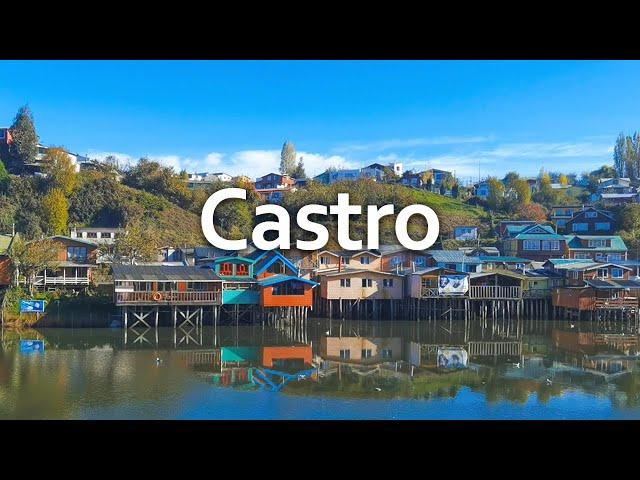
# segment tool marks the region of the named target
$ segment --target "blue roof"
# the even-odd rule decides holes
[[[314,286],[320,285],[318,283],[308,279],[301,277],[292,276],[284,275],[274,275],[259,280],[258,283],[262,286],[268,286],[277,284],[289,281],[296,281]]]
[[[517,257],[507,256],[484,256],[484,255],[479,258],[484,262],[495,262],[518,263],[529,263],[532,261],[530,260]]]
[[[257,276],[264,272],[272,265],[277,261],[281,261],[293,274],[297,275],[298,271],[297,267],[288,259],[277,251],[273,250],[257,256],[256,262],[254,266],[254,275]]]

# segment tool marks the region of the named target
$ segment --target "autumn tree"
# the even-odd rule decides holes
[[[28,106],[25,105],[19,109],[11,126],[10,130],[13,140],[9,148],[10,168],[15,171],[20,172],[25,164],[30,163],[34,163],[38,152],[37,147],[39,139],[36,133],[32,114]]]
[[[63,191],[59,188],[55,188],[42,198],[42,207],[44,216],[49,230],[52,234],[57,235],[63,234],[66,232],[68,220],[68,202]]]
[[[146,225],[139,221],[134,221],[126,226],[124,234],[116,238],[113,250],[114,256],[113,261],[117,263],[135,264],[141,262],[147,262],[155,260],[158,250],[158,236],[155,231],[150,225]]]
[[[285,175],[291,175],[296,169],[296,152],[294,144],[287,140],[283,145],[280,158],[281,158],[279,170],[281,174]]]
[[[65,150],[61,147],[52,147],[47,149],[46,153],[42,160],[44,164],[44,169],[48,176],[51,187],[61,189],[66,197],[72,194],[77,182],[77,176],[74,165],[71,158]]]
[[[525,206],[531,204],[531,195],[532,197],[531,189],[527,180],[523,179],[516,179],[513,184],[513,187],[517,197],[519,205]]]
[[[58,268],[59,264],[57,257],[57,253],[58,249],[55,241],[48,239],[41,239],[28,242],[24,241],[19,234],[14,239],[9,254],[17,278],[23,278],[28,288],[30,293],[33,293],[33,287],[37,275],[45,270],[54,270]]]
[[[490,208],[494,210],[499,210],[502,208],[504,200],[504,191],[505,193],[504,185],[501,181],[494,177],[489,177],[487,180],[488,187],[489,189],[489,193],[487,201]]]
[[[529,203],[529,204],[520,206],[516,213],[516,220],[530,220],[535,221],[539,223],[546,221],[547,215],[545,210],[543,206],[537,203]]]

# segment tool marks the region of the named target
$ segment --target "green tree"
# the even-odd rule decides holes
[[[298,179],[306,179],[307,177],[305,170],[304,165],[303,157],[301,156],[297,165],[293,171],[291,175],[293,178]]]
[[[0,233],[7,233],[11,232],[14,225],[17,207],[11,200],[8,196],[2,195],[0,198]]]
[[[28,106],[25,105],[18,110],[10,130],[13,140],[9,149],[9,154],[11,162],[10,169],[20,173],[25,163],[31,163],[35,162],[37,154],[38,137],[35,128],[32,114]]]
[[[71,158],[65,150],[61,147],[52,147],[47,149],[46,153],[42,160],[44,164],[44,169],[47,174],[51,187],[61,189],[67,197],[73,192],[77,182],[77,175],[73,164]]]
[[[280,173],[290,175],[296,170],[296,155],[295,146],[291,142],[287,140],[283,145],[281,152]]]
[[[0,193],[6,191],[8,187],[10,179],[9,175],[5,167],[4,163],[0,160]]]
[[[66,234],[68,219],[68,202],[62,190],[58,188],[53,188],[48,194],[43,197],[42,204],[43,212],[49,231],[54,235]]]
[[[38,274],[47,269],[55,270],[59,265],[57,258],[57,247],[56,242],[50,239],[43,239],[27,242],[18,234],[14,239],[9,254],[13,267],[16,271],[18,278],[22,278],[28,287],[30,293],[33,293],[33,285]]]

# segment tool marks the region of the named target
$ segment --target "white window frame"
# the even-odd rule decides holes
[[[609,277],[607,268],[599,268],[597,274],[598,278],[607,278]]]
[[[523,250],[530,251],[539,251],[540,249],[540,240],[523,240]],[[534,244],[536,248],[531,248]]]
[[[612,269],[611,267],[611,278],[616,279],[620,279],[624,277],[624,272],[622,268],[613,267]]]
[[[583,232],[588,231],[588,223],[578,222],[572,224],[572,231],[575,232]],[[576,228],[579,226],[584,226],[584,228]]]

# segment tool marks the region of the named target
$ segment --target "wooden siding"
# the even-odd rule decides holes
[[[12,283],[11,262],[8,256],[0,256],[0,285],[4,286],[8,286]]]
[[[321,276],[321,298],[328,299],[403,299],[403,278],[399,276],[391,276],[371,271],[373,272],[356,272],[339,276]],[[370,278],[372,281],[371,287],[362,287],[362,278]],[[383,287],[383,279],[393,279],[393,286],[389,287]],[[351,283],[350,287],[341,287],[341,279],[350,279]]]
[[[313,287],[308,284],[304,284],[304,295],[273,295],[273,286],[262,287],[260,294],[260,305],[264,307],[285,307],[298,306],[311,307],[313,304]]]

